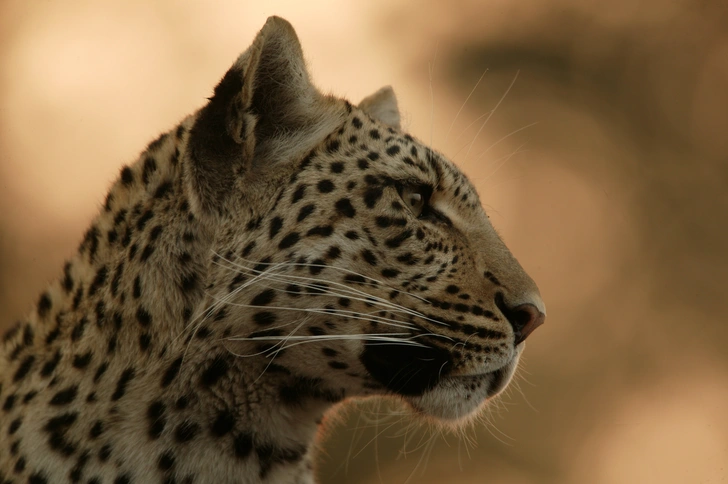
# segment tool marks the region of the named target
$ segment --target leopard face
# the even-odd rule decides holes
[[[451,162],[400,129],[397,103],[391,88],[383,88],[357,105],[321,93],[311,85],[296,34],[286,21],[272,17],[220,82],[204,107],[150,144],[135,163],[124,167],[76,252],[64,265],[62,275],[41,294],[33,311],[5,334],[0,345],[0,425],[8,439],[0,440],[0,481],[55,482],[68,478],[74,482],[313,482],[313,445],[325,411],[348,397],[392,396],[403,400],[421,414],[442,420],[462,421],[504,388],[514,373],[527,336],[544,321],[545,310],[537,288],[492,228],[473,186]]]
[[[401,396],[417,410],[443,419],[457,419],[473,413],[484,401],[502,391],[514,373],[526,336],[543,322],[545,309],[536,287],[500,239],[486,216],[474,187],[453,163],[399,129],[399,116],[393,92],[386,87],[356,106],[338,103],[338,121],[293,160],[256,165],[238,177],[226,198],[229,207],[215,225],[224,228],[217,233],[208,307],[223,311],[228,328],[227,346],[234,354],[266,358],[268,371],[296,371],[339,396],[389,394]],[[195,152],[195,127],[188,143],[189,152]]]

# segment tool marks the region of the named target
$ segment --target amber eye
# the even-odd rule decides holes
[[[420,217],[425,209],[427,202],[427,194],[423,188],[424,187],[410,186],[404,186],[401,191],[401,197],[415,217]]]

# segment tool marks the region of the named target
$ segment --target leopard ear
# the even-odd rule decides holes
[[[398,129],[400,128],[400,115],[397,100],[393,90],[390,86],[385,86],[374,93],[366,97],[359,103],[358,107],[375,119],[385,124]]]
[[[190,170],[189,179],[203,209],[219,208],[226,196],[241,179],[256,171],[283,162],[293,162],[307,153],[343,122],[345,111],[344,104],[321,94],[310,82],[301,47],[293,27],[284,18],[270,17],[249,48],[237,60],[217,86],[207,105],[200,110],[191,130],[187,148]]]

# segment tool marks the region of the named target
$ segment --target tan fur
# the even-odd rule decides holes
[[[207,104],[149,146],[136,162],[124,168],[74,256],[66,264],[60,277],[41,295],[34,310],[5,336],[0,354],[0,482],[78,482],[313,483],[312,444],[324,412],[348,398],[383,396],[402,399],[418,413],[450,421],[464,420],[503,389],[515,370],[526,335],[542,322],[545,310],[535,285],[493,230],[472,185],[453,164],[400,130],[397,102],[391,87],[381,89],[355,107],[344,100],[322,95],[310,82],[299,43],[291,24],[274,16],[220,82]]]

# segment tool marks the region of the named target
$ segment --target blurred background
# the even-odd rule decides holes
[[[0,328],[23,315],[73,251],[122,164],[133,160],[149,141],[200,106],[240,51],[246,48],[269,14],[284,16],[296,27],[317,86],[356,102],[386,83],[395,86],[408,130],[452,158],[474,181],[491,218],[516,256],[539,284],[548,308],[548,322],[531,337],[516,384],[477,421],[459,433],[409,420],[406,410],[390,404],[354,404],[338,413],[321,441],[320,477],[323,483],[708,483],[728,481],[728,249],[728,5],[721,1],[677,0],[532,0],[289,2],[184,1],[4,1],[0,2]]]

